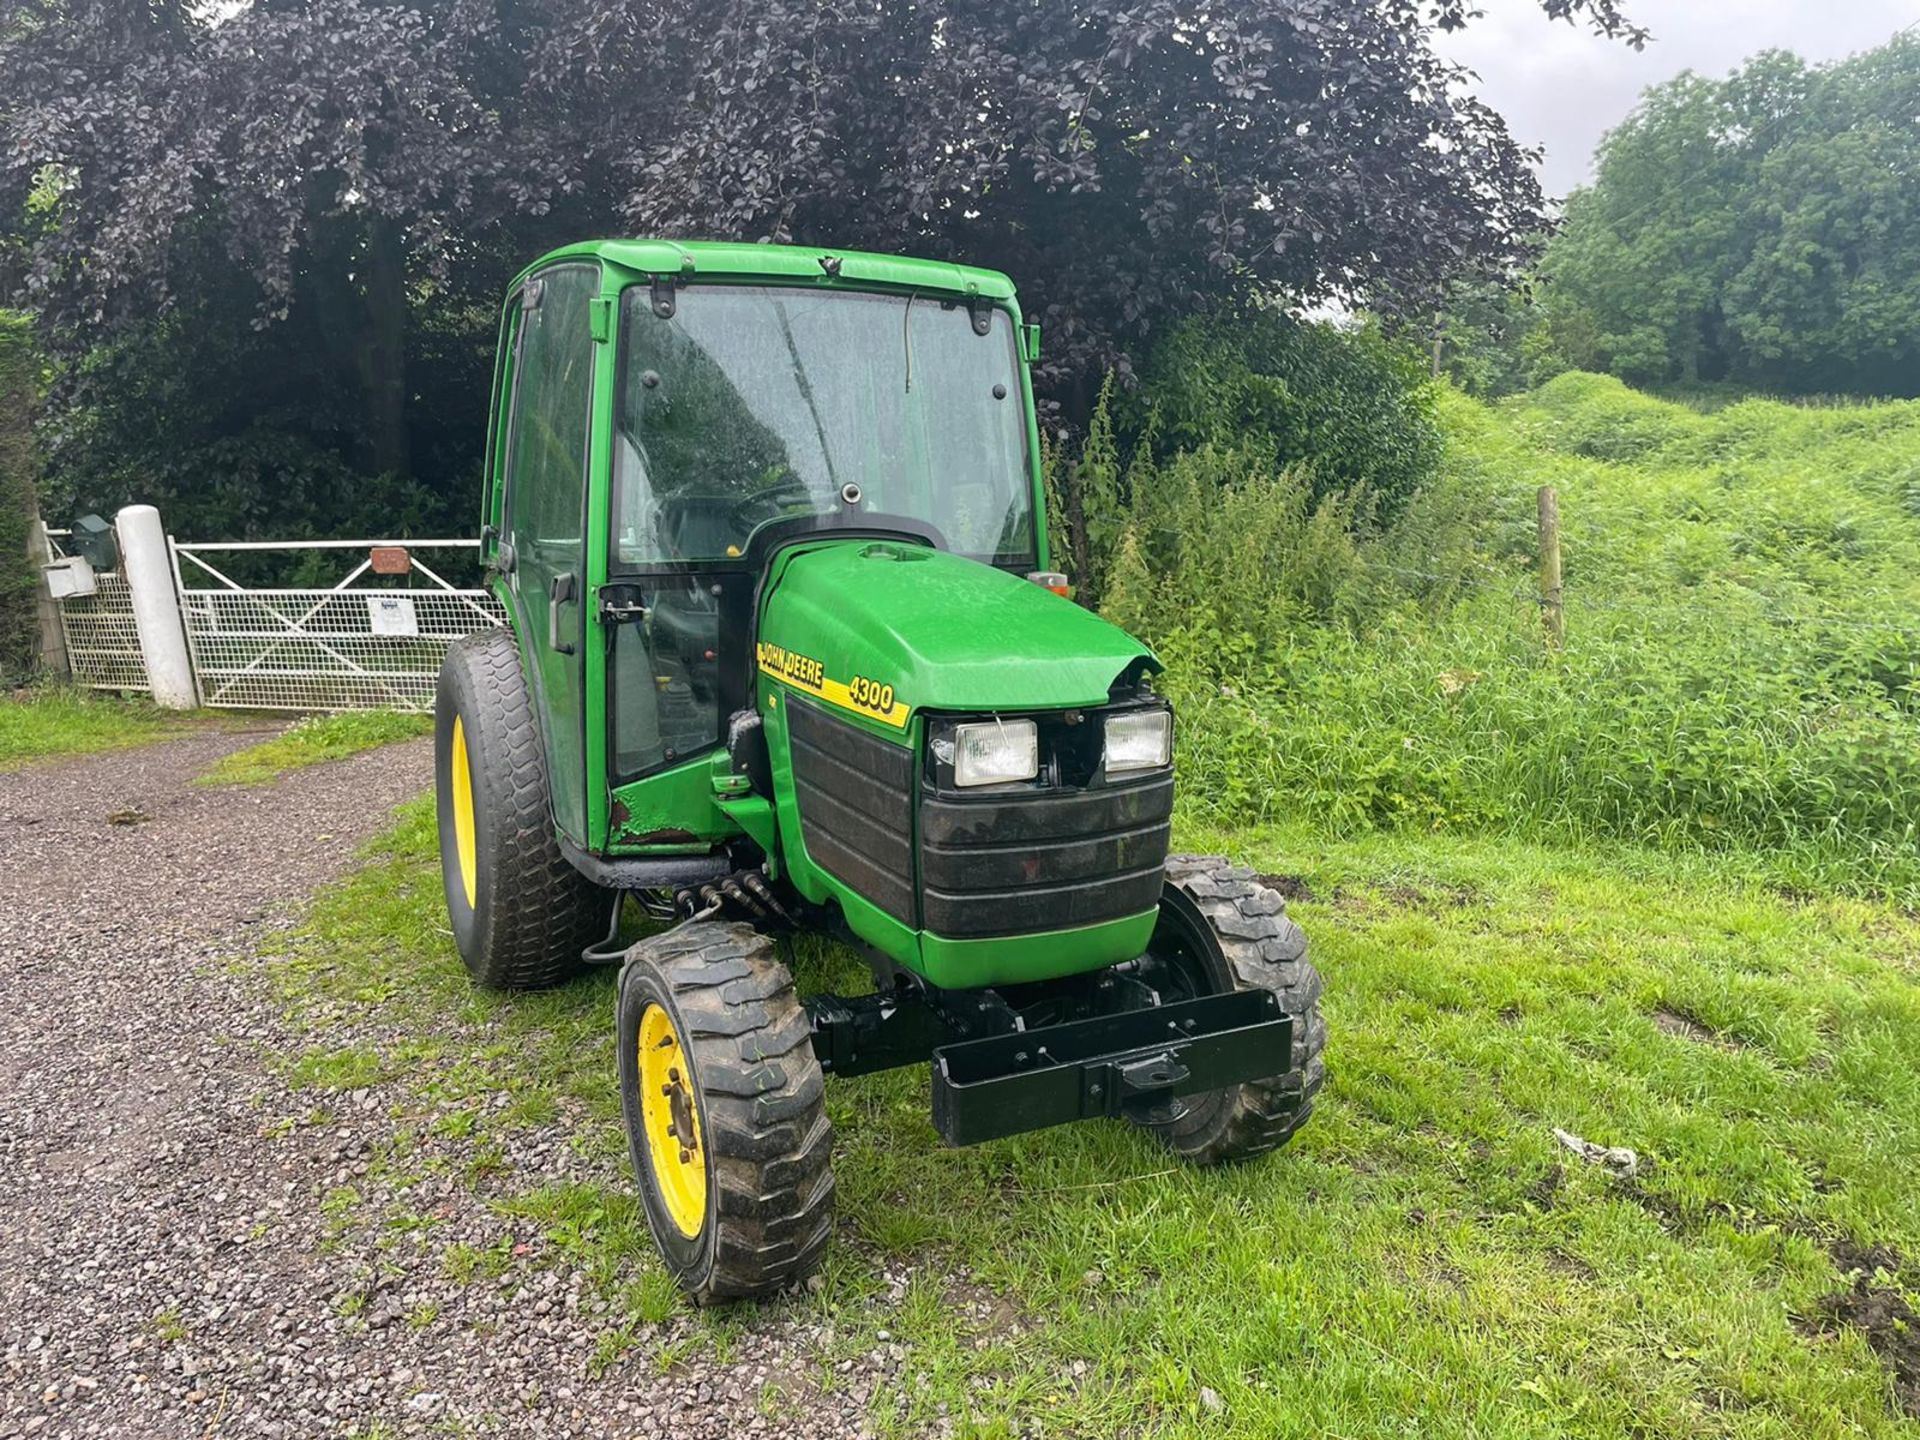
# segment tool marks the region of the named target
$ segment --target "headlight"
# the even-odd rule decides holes
[[[1110,715],[1105,722],[1105,768],[1110,773],[1160,767],[1170,764],[1171,714],[1168,710],[1149,710]]]
[[[1038,767],[1037,727],[1031,719],[957,725],[953,732],[954,753],[953,760],[955,785],[963,787],[1015,782],[1035,778]]]

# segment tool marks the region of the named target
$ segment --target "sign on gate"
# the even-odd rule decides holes
[[[414,638],[420,635],[418,618],[413,598],[405,595],[368,595],[367,601],[372,633],[380,636]]]

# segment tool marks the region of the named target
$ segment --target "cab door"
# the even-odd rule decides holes
[[[505,476],[503,539],[509,556],[506,573],[527,678],[545,744],[554,820],[561,834],[583,848],[587,842],[587,778],[585,760],[586,503],[595,348],[590,335],[589,304],[600,288],[597,266],[570,263],[545,270],[524,285],[515,345]]]

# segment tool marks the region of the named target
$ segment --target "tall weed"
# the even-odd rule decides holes
[[[1203,447],[1156,466],[1136,458],[1116,492],[1103,612],[1155,644],[1178,712],[1182,804],[1227,824],[1297,815],[1331,826],[1550,833],[1679,849],[1773,852],[1810,882],[1920,896],[1920,480],[1920,403],[1812,409],[1748,400],[1707,415],[1633,393],[1613,380],[1572,374],[1495,409],[1447,392],[1438,403],[1449,444],[1440,478],[1390,522],[1376,523],[1362,489],[1315,499],[1295,475],[1265,471],[1255,453]],[[1543,644],[1533,572],[1535,489],[1546,482],[1559,489],[1564,532],[1568,641],[1558,652]]]

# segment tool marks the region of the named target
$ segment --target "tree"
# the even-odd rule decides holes
[[[1467,0],[1255,0],[1225,9],[1183,0],[919,0],[414,0],[257,0],[223,21],[179,0],[0,0],[0,196],[45,346],[69,362],[57,405],[86,404],[82,356],[184,327],[227,325],[235,293],[260,337],[245,384],[210,435],[287,424],[363,472],[404,474],[420,463],[420,382],[407,363],[423,313],[484,312],[514,267],[558,239],[608,230],[782,240],[961,256],[1013,272],[1047,333],[1044,389],[1072,421],[1089,414],[1098,382],[1182,313],[1257,291],[1362,301],[1390,278],[1400,295],[1515,264],[1543,224],[1542,198],[1524,152],[1428,44],[1432,27],[1464,23]],[[1613,0],[1541,0],[1548,12],[1639,43]],[[476,320],[470,344],[484,349],[492,327]],[[311,398],[289,423],[286,392]]]
[[[462,80],[474,57],[457,33],[398,6],[340,0],[255,6],[228,24],[206,24],[172,3],[154,3],[150,23],[129,24],[129,7],[110,0],[26,0],[0,9],[0,92],[19,97],[5,112],[13,156],[0,192],[16,212],[41,193],[40,223],[29,232],[26,297],[55,353],[71,353],[220,309],[240,291],[256,328],[295,322],[278,348],[290,378],[328,405],[350,394],[350,458],[366,473],[404,473],[410,468],[404,356],[409,252],[443,263],[453,236],[513,211],[501,140],[488,107]]]
[[[1465,270],[1497,270],[1514,261],[1543,222],[1538,182],[1498,116],[1456,88],[1460,74],[1430,50],[1429,24],[1460,24],[1464,6],[1409,0],[1260,0],[1222,9],[1180,0],[1091,0],[1036,6],[1025,0],[965,0],[884,6],[790,0],[738,0],[712,8],[711,23],[680,28],[667,73],[687,76],[672,96],[683,122],[660,127],[635,86],[619,86],[592,108],[609,116],[624,220],[678,234],[714,233],[971,256],[1018,276],[1049,336],[1046,386],[1082,419],[1107,368],[1128,375],[1136,349],[1170,320],[1223,297],[1276,288],[1297,300],[1364,300],[1383,279],[1412,294]],[[618,75],[641,57],[582,35],[567,48]],[[1628,31],[1611,5],[1549,0],[1550,11],[1587,11],[1604,30]]]
[[[1795,393],[1827,391],[1920,395],[1920,39],[1904,34],[1882,48],[1828,67],[1810,68],[1789,53],[1767,52],[1718,83],[1688,74],[1650,92],[1631,118],[1603,141],[1595,185],[1570,197],[1564,226],[1547,249],[1547,308],[1553,342],[1569,362],[1641,382],[1723,380]]]
[[[1297,472],[1311,501],[1365,495],[1368,514],[1389,518],[1434,477],[1443,449],[1425,362],[1413,348],[1383,336],[1376,325],[1345,330],[1324,324],[1304,324],[1266,307],[1242,315],[1197,317],[1180,323],[1153,350],[1145,368],[1141,402],[1152,418],[1142,428],[1161,460],[1205,446],[1243,454],[1249,467],[1266,473]]]
[[[31,674],[39,662],[36,596],[38,577],[29,566],[29,526],[37,511],[29,422],[32,411],[38,368],[25,318],[0,309],[0,685]]]
[[[1536,276],[1522,273],[1494,283],[1473,278],[1449,287],[1440,310],[1419,325],[1404,324],[1392,330],[1398,339],[1422,342],[1431,358],[1437,336],[1440,371],[1465,392],[1491,399],[1532,388],[1569,367],[1553,349],[1541,302],[1541,287]]]

